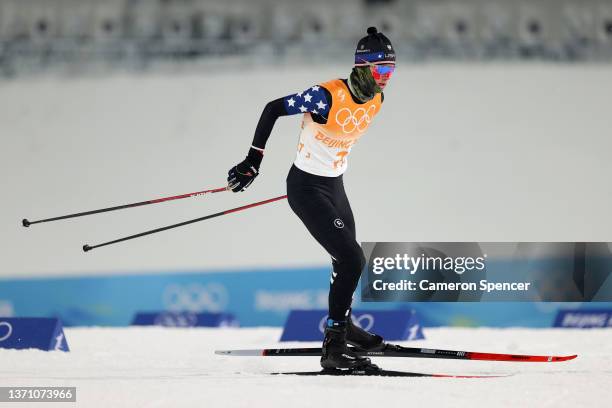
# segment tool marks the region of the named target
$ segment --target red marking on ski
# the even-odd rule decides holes
[[[488,353],[470,352],[467,355],[468,359],[472,360],[495,361],[524,362],[560,362],[575,359],[578,355],[560,356],[549,356],[529,355],[507,354]]]

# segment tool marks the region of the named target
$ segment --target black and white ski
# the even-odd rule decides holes
[[[382,349],[373,351],[367,351],[356,349],[352,349],[357,355],[368,357],[399,357],[422,358],[454,359],[467,360],[496,361],[521,362],[559,362],[571,360],[577,357],[577,355],[569,355],[565,356],[553,355],[534,355],[506,354],[449,350],[404,347],[398,345],[386,344]],[[321,348],[270,348],[268,349],[232,350],[217,350],[214,354],[232,356],[321,356]]]

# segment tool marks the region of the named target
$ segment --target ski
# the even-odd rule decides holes
[[[413,348],[390,344],[386,344],[382,349],[369,351],[352,348],[354,352],[361,356],[372,357],[398,357],[452,359],[467,360],[494,361],[521,362],[561,362],[575,359],[577,355],[558,356],[554,355],[534,355],[508,354],[477,352],[421,348]],[[232,350],[217,350],[214,354],[232,356],[321,356],[321,348],[270,348],[268,349]]]
[[[466,375],[444,374],[436,374],[413,372],[386,370],[381,369],[377,370],[347,370],[325,369],[321,371],[286,372],[280,372],[270,373],[273,375],[286,375],[309,376],[362,376],[396,377],[423,377],[446,378],[499,378],[512,376],[511,374],[489,375]]]

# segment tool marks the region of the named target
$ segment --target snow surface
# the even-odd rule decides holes
[[[277,328],[221,329],[132,328],[67,328],[66,335],[71,349],[69,353],[28,350],[0,350],[0,386],[77,386],[77,407],[278,407],[287,408],[310,407],[443,407],[607,407],[612,395],[612,330],[447,328],[426,329],[427,340],[407,343],[411,345],[478,351],[542,354],[580,354],[576,360],[563,363],[517,363],[388,358],[374,359],[383,368],[418,372],[460,374],[514,374],[510,377],[487,379],[310,377],[272,376],[266,373],[281,371],[318,370],[318,359],[308,357],[232,357],[214,355],[214,349],[278,347],[281,330]],[[317,343],[282,343],[282,346],[311,346]],[[75,407],[74,403],[52,405]],[[27,404],[19,403],[14,405],[23,408]]]

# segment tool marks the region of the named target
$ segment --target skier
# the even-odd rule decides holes
[[[347,347],[347,343],[364,350],[382,349],[385,344],[382,337],[368,332],[353,324],[350,314],[352,298],[365,262],[363,252],[357,241],[353,214],[343,186],[343,173],[347,170],[348,156],[352,147],[365,132],[380,109],[384,98],[383,91],[395,67],[395,52],[388,38],[374,27],[368,27],[366,36],[357,43],[353,70],[347,79],[335,79],[315,85],[301,92],[273,100],[266,105],[257,125],[254,137],[246,159],[235,166],[228,172],[228,187],[235,192],[245,191],[258,175],[266,143],[278,117],[303,113],[302,129],[299,140],[296,158],[287,177],[287,193],[290,206],[312,235],[331,256],[333,269],[329,294],[329,312],[322,349],[321,366],[328,369],[378,368],[367,358],[358,356]]]

